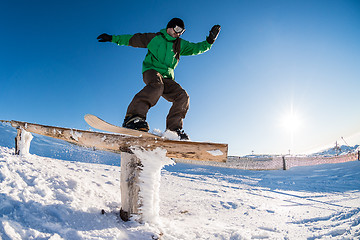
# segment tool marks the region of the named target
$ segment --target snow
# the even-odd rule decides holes
[[[148,201],[148,205],[144,205],[143,213],[146,221],[139,223],[133,220],[126,222],[121,221],[118,216],[121,205],[120,186],[120,155],[84,148],[61,141],[33,134],[29,154],[21,155],[14,155],[14,139],[17,131],[8,125],[0,123],[0,239],[140,239],[151,239],[159,235],[163,239],[318,239],[360,239],[360,161],[312,166],[296,167],[286,171],[252,171],[211,166],[178,163],[174,165],[160,149],[148,152],[138,150],[137,155],[144,160],[144,169],[152,169],[152,172],[143,172],[142,197]],[[160,180],[154,172],[161,172]],[[105,214],[101,214],[101,209],[105,209]]]
[[[82,135],[82,133],[76,131],[75,132],[72,128],[70,132],[72,138],[76,141],[79,141],[79,137],[83,136]]]
[[[143,165],[142,170],[139,177],[140,183],[139,182],[140,191],[139,193],[142,205],[140,210],[142,215],[142,221],[151,224],[155,226],[160,226],[159,212],[160,210],[160,198],[159,194],[161,179],[161,170],[164,166],[169,165],[173,165],[176,163],[166,156],[166,150],[158,148],[152,151],[151,150],[147,151],[139,148],[134,148],[133,151],[137,158],[141,159],[141,164]]]
[[[206,151],[209,153],[214,156],[220,156],[224,154],[221,150],[217,149],[216,150]]]
[[[18,143],[19,149],[19,154],[22,155],[27,155],[29,154],[30,144],[33,137],[31,133],[26,131],[22,129],[21,131],[19,145]]]
[[[181,140],[179,135],[174,131],[173,131],[166,129],[164,132],[159,129],[155,129],[151,131],[153,132],[152,133],[158,136],[164,138],[162,139],[170,140],[179,141]]]
[[[162,137],[166,139],[173,140],[180,140],[180,138],[176,132],[168,130],[166,130],[166,131],[162,133]]]
[[[180,140],[180,138],[176,132],[168,130],[168,129],[163,132],[159,129],[156,129],[152,130],[152,133],[159,136],[160,137],[161,137],[168,140]]]

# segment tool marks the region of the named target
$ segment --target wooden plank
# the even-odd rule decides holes
[[[156,149],[158,147],[162,148],[167,150],[167,156],[171,158],[185,159],[203,161],[209,161],[226,162],[227,159],[228,145],[226,144],[201,142],[179,141],[168,140],[161,138],[152,138],[138,137],[123,135],[88,131],[65,128],[15,121],[11,121],[12,126],[17,128],[21,127],[27,131],[38,134],[63,140],[83,146],[88,147],[94,147],[102,150],[118,152],[131,152],[132,147],[138,146],[148,150]]]

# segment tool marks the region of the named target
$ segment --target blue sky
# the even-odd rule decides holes
[[[122,124],[126,109],[133,96],[143,87],[141,68],[147,50],[96,42],[96,38],[100,33],[119,34],[131,34],[141,32],[156,32],[165,27],[168,21],[174,17],[183,18],[187,30],[182,38],[194,42],[204,41],[213,24],[220,24],[222,29],[218,39],[209,52],[196,56],[182,57],[175,73],[175,78],[190,94],[190,110],[184,122],[184,128],[193,140],[229,143],[229,155],[239,155],[269,153],[287,154],[289,150],[300,153],[336,142],[354,144],[360,144],[360,97],[360,2],[347,0],[283,1],[258,0],[234,1],[181,1],[172,3],[166,1],[16,1],[5,0],[0,3],[1,34],[0,43],[0,119],[24,121],[72,128],[89,129],[82,117],[89,112],[116,124]],[[164,130],[166,116],[171,104],[162,99],[149,113],[148,120],[151,127]]]

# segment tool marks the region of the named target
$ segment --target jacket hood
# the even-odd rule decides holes
[[[176,41],[174,40],[178,39],[173,37],[167,33],[166,29],[161,29],[160,31],[164,36],[166,39],[166,40],[171,41]]]

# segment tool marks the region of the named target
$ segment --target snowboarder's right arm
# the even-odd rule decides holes
[[[98,38],[99,42],[112,42],[121,45],[136,47],[141,48],[146,48],[148,44],[155,36],[159,34],[160,33],[139,33],[132,35],[125,34],[123,35],[111,35],[113,36],[104,33],[104,34],[99,35]]]

